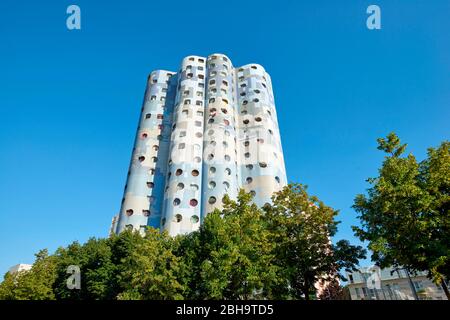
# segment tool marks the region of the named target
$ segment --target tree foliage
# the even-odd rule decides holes
[[[143,235],[138,232],[126,231],[105,239],[92,238],[83,244],[75,242],[65,247],[58,248],[50,257],[44,250],[39,254],[31,271],[6,275],[0,286],[0,299],[51,299],[90,300],[113,299],[129,300],[164,299],[306,299],[315,294],[317,281],[336,281],[340,269],[352,269],[364,255],[362,248],[353,246],[346,241],[339,241],[333,245],[331,239],[337,228],[337,223],[334,219],[337,212],[306,192],[306,187],[299,185],[289,185],[273,197],[273,204],[259,209],[252,201],[252,195],[241,190],[236,201],[231,201],[226,195],[223,200],[223,209],[214,211],[205,217],[199,231],[171,238],[167,233],[149,227]],[[67,284],[69,266],[80,267],[81,281],[80,289],[68,289]]]
[[[274,205],[264,207],[269,223],[271,242],[275,244],[275,254],[279,272],[279,282],[275,288],[277,298],[303,298],[307,299],[315,292],[317,283],[334,281],[341,276],[338,270],[345,269],[349,271],[355,269],[359,259],[365,258],[365,250],[359,246],[352,246],[348,241],[342,240],[333,245],[331,239],[336,234],[338,222],[334,219],[338,212],[325,204],[316,197],[308,195],[306,186],[299,184],[292,184],[285,188],[274,196]]]
[[[356,196],[353,207],[359,214],[361,226],[353,228],[357,236],[363,241],[368,241],[369,247],[373,252],[372,259],[382,267],[390,266],[403,267],[411,271],[428,271],[431,278],[438,284],[443,284],[450,276],[450,142],[445,141],[437,148],[429,148],[427,158],[419,163],[412,154],[405,155],[406,144],[401,144],[400,139],[392,132],[385,138],[378,139],[378,149],[387,153],[380,169],[378,177],[367,179],[371,186],[367,191],[367,195],[360,194]]]

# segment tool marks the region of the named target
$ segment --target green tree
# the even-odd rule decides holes
[[[444,280],[450,278],[450,179],[450,144],[447,140],[437,148],[429,148],[428,153],[428,158],[419,163],[412,154],[404,155],[406,144],[401,144],[400,140],[395,133],[390,133],[387,137],[378,139],[378,149],[383,151],[387,154],[379,171],[378,177],[367,179],[371,186],[367,191],[367,195],[360,194],[356,196],[353,207],[358,212],[361,226],[353,226],[356,235],[363,241],[368,241],[373,260],[382,267],[392,266],[406,269],[411,272],[420,271],[427,271],[436,284],[441,284],[450,299],[449,293]]]
[[[107,239],[98,239],[92,238],[82,245],[77,242],[72,243],[66,248],[59,248],[54,255],[57,262],[57,272],[58,276],[54,288],[55,293],[59,299],[92,300],[99,299],[114,299],[118,293],[114,289],[115,279],[117,272],[117,267],[112,260],[112,251],[110,247],[111,240]],[[67,272],[68,267],[72,265],[79,266],[81,274],[81,289],[68,289],[67,284],[67,279],[71,276]]]
[[[145,235],[142,239],[135,244],[130,256],[124,258],[123,263],[124,269],[121,274],[122,286],[125,290],[118,295],[118,299],[127,300],[150,300],[183,299],[182,293],[186,290],[178,280],[180,268],[181,258],[174,255],[175,240],[165,232],[160,232],[153,228],[147,228]]]
[[[48,251],[46,249],[39,251],[36,255],[36,259],[30,271],[21,271],[13,274],[7,273],[4,280],[0,285],[0,300],[54,300],[55,298],[52,287],[56,278],[56,265],[54,257],[48,255]]]
[[[195,270],[191,282],[193,298],[208,299],[252,299],[266,297],[270,297],[268,290],[276,279],[276,267],[273,263],[274,257],[272,252],[273,244],[269,241],[270,236],[265,223],[263,212],[255,204],[251,204],[252,196],[241,190],[236,201],[231,201],[226,195],[223,200],[224,207],[222,211],[216,210],[207,215],[199,231],[193,235],[189,241],[193,245],[191,250],[196,256],[192,257],[190,264],[199,266]]]
[[[355,270],[359,259],[365,258],[365,251],[362,247],[350,245],[348,241],[342,240],[333,245],[330,238],[336,234],[338,222],[334,219],[338,212],[325,204],[316,197],[308,195],[306,186],[299,184],[291,184],[274,195],[272,206],[268,205],[264,207],[269,223],[269,228],[271,232],[271,241],[275,246],[276,263],[279,267],[278,272],[279,282],[274,290],[276,298],[283,299],[309,299],[314,296],[316,290],[315,285],[320,282],[333,282],[340,276],[339,271],[344,268],[346,270]]]

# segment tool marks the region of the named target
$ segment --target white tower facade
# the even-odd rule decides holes
[[[189,56],[183,59],[179,72],[153,71],[149,77],[126,186],[118,219],[113,225],[113,231],[117,233],[127,228],[141,230],[148,225],[168,231],[172,235],[187,233],[198,229],[205,216],[216,208],[222,209],[222,199],[226,193],[231,199],[235,199],[241,187],[253,194],[253,201],[259,206],[270,203],[272,195],[287,184],[284,160],[270,76],[260,64],[249,64],[235,69],[230,59],[222,54],[214,54],[207,57]]]

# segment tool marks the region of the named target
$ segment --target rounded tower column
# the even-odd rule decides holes
[[[173,72],[159,70],[151,73],[148,78],[147,87],[136,135],[123,198],[115,232],[119,233],[126,228],[143,231],[148,224],[158,228],[162,209],[162,195],[164,188],[164,181],[167,159],[167,148],[172,120],[173,96],[175,90]]]
[[[239,111],[239,141],[241,184],[247,192],[251,192],[254,196],[253,200],[259,207],[267,203],[272,203],[271,198],[274,192],[278,191],[287,184],[283,155],[270,77],[261,65],[251,64],[237,69],[236,76],[236,82]]]
[[[183,59],[178,78],[179,78],[172,130],[170,153],[168,164],[167,182],[164,194],[164,216],[161,223],[161,227],[172,235],[182,234],[197,230],[200,226],[202,166],[203,136],[204,128],[204,104],[206,59],[202,57],[190,56]]]
[[[209,213],[216,208],[220,209],[223,207],[222,198],[226,194],[232,199],[236,199],[237,193],[239,186],[237,178],[237,168],[236,129],[235,125],[236,107],[234,96],[234,76],[232,63],[229,58],[222,54],[213,54],[208,57],[207,64],[207,82],[205,120],[205,132],[203,157],[202,210],[202,219]]]

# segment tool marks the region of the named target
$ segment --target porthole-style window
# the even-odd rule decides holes
[[[224,180],[223,184],[226,189],[228,189],[230,186],[229,182],[225,181]]]
[[[190,219],[191,223],[195,224],[199,222],[199,217],[197,215],[193,215]]]
[[[250,120],[247,119],[243,120],[244,125],[245,124],[248,124],[250,122],[248,121]]]
[[[230,132],[227,130],[225,130],[224,133],[225,136],[230,136]]]
[[[229,155],[225,155],[224,157],[225,161],[230,161],[230,159],[231,159]]]
[[[208,132],[208,136],[209,134],[210,136],[214,134],[214,130],[209,130]]]
[[[143,156],[141,156],[137,159],[141,162],[145,161],[145,157]]]
[[[180,222],[182,221],[182,215],[180,214],[176,214],[175,217],[175,222],[179,223]]]
[[[216,146],[216,141],[212,140],[211,142],[210,140],[210,145],[215,146]]]
[[[133,215],[133,210],[132,209],[128,209],[127,211],[126,209],[126,215],[129,216]]]
[[[247,152],[243,155],[247,158],[251,157],[250,156],[250,153],[248,152]]]
[[[280,179],[277,175],[275,178],[275,180],[278,182],[276,183],[280,183]]]
[[[259,165],[260,167],[265,168],[267,167],[267,163],[263,162],[260,162]]]
[[[222,108],[221,111],[225,114],[227,114],[228,111],[226,110],[228,109]]]
[[[257,67],[255,66],[251,66],[252,69],[257,69]]]
[[[209,154],[207,158],[209,159],[207,160],[212,160],[214,158],[214,154]]]
[[[228,143],[225,141],[223,141],[223,147],[226,148],[228,147]]]
[[[245,141],[244,144],[245,147],[248,147],[250,143],[249,141]]]
[[[258,101],[259,103],[259,99],[255,98],[254,100],[253,98],[253,102],[257,103]]]
[[[214,103],[215,102],[215,98],[210,98],[209,101],[209,103]]]
[[[212,118],[208,120],[209,125],[210,124],[214,123],[214,119]]]
[[[197,184],[190,184],[190,187],[192,191],[198,191],[199,188]]]
[[[152,162],[155,163],[157,162],[157,157],[152,157]]]
[[[246,180],[246,181],[248,184],[252,183],[253,179],[251,177],[247,177]]]
[[[229,120],[225,119],[224,120],[224,123],[227,127],[230,123]]]
[[[260,92],[260,90],[256,89],[253,91],[257,94],[261,93]]]
[[[154,183],[152,182],[147,182],[147,187],[149,188],[153,188],[154,187]]]
[[[242,109],[241,114],[246,115],[247,115],[248,111],[247,113],[247,110],[243,110]]]
[[[150,210],[144,210],[146,209],[142,210],[143,215],[147,217],[150,216]]]
[[[254,169],[253,168],[253,165],[252,164],[248,164],[247,166],[246,164],[246,168],[250,170]]]
[[[177,186],[178,191],[179,190],[183,190],[184,188],[184,184],[182,183],[178,183]]]
[[[258,122],[262,121],[261,117],[257,117],[256,116],[255,121]]]
[[[194,207],[196,207],[198,204],[198,200],[194,199],[191,199],[190,201],[190,205]]]
[[[214,181],[210,181],[208,184],[209,188],[211,189],[215,188],[216,184]]]
[[[246,94],[246,92],[242,92],[241,91],[240,96],[245,96]]]
[[[258,137],[257,142],[262,143],[264,143],[264,139],[260,138],[259,139]]]
[[[253,197],[257,194],[256,193],[254,190],[251,190],[250,193]]]
[[[204,135],[202,133],[198,132],[197,131],[196,136],[198,138],[200,138]]]
[[[192,170],[192,176],[198,176],[199,175],[199,171],[197,170]]]
[[[178,206],[181,202],[182,201],[178,198],[175,198],[173,201],[174,206]]]
[[[273,135],[273,131],[270,129],[267,131],[272,135]]]
[[[214,167],[210,167],[209,172],[210,174],[214,174],[216,172],[216,168]]]
[[[151,114],[149,113],[148,112],[145,116],[145,119],[150,119],[151,118]]]
[[[216,203],[216,198],[213,196],[209,197],[209,201],[208,199],[209,204],[213,204]]]
[[[248,103],[247,99],[246,101],[245,99],[242,103],[243,105],[247,105]]]
[[[179,143],[178,148],[179,149],[185,149],[185,143]]]
[[[142,139],[146,139],[148,136],[148,134],[146,133],[142,133],[141,136]]]
[[[159,150],[159,146],[157,145],[153,145],[153,147],[152,147],[154,151],[158,151]]]
[[[228,100],[226,99],[222,99],[222,101],[226,104],[228,104]]]
[[[178,176],[182,175],[183,171],[182,169],[177,169],[176,172],[176,176]]]
[[[227,168],[226,167],[225,172],[227,175],[231,175],[231,169]]]
[[[164,225],[166,224],[166,218],[164,218],[161,220],[161,224]]]
[[[194,157],[194,162],[199,163],[201,162],[201,158],[199,157]]]

